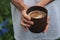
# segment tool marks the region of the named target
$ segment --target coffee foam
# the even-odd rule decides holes
[[[46,16],[45,12],[42,12],[42,11],[37,11],[37,10],[31,12],[28,15],[30,16],[32,13],[34,13],[36,17],[32,17],[32,18],[36,18],[37,20],[38,18],[43,18],[44,16]],[[35,13],[36,12],[36,13]],[[38,15],[37,14],[38,14]],[[44,15],[43,15],[44,14]],[[37,15],[37,16],[36,15]]]

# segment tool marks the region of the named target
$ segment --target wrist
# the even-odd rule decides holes
[[[23,10],[25,10],[29,8],[27,6],[23,6]]]
[[[28,7],[24,6],[26,7],[22,7],[20,11],[23,11],[28,9]]]
[[[38,6],[45,7],[47,3],[41,2],[40,2],[37,4],[35,5]]]
[[[41,0],[41,1],[37,3],[37,6],[45,7],[47,5],[53,1],[54,0]]]

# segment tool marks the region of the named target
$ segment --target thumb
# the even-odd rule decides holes
[[[23,10],[22,12],[22,16],[28,20],[31,20],[31,18],[26,12],[26,10]]]

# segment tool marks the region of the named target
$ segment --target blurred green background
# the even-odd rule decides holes
[[[0,0],[0,40],[14,40],[14,35],[12,22],[11,17],[11,12],[10,8],[11,10],[10,5],[10,0]],[[5,23],[5,24],[4,25],[4,23]]]
[[[10,0],[0,0],[0,40],[16,40],[14,39],[14,35],[13,28],[12,21],[11,18],[12,20],[11,13],[11,9],[10,4]],[[56,39],[59,40],[60,40],[60,38]]]

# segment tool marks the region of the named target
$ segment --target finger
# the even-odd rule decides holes
[[[31,21],[27,20],[23,17],[22,16],[22,20],[26,23],[30,25],[31,25],[35,24]]]
[[[28,30],[27,26],[26,28],[25,26],[24,31],[27,32]]]
[[[20,24],[24,27],[26,27],[31,26],[27,24],[22,21],[21,22]]]
[[[28,20],[31,20],[31,17],[28,15],[27,14],[25,9],[23,12],[22,10],[22,16]]]
[[[43,32],[43,33],[47,32],[49,24],[48,26],[48,23],[44,31]]]
[[[26,27],[30,25],[25,24],[22,20],[20,24],[24,29],[24,31],[27,31],[28,29],[28,27]]]
[[[42,32],[47,32],[49,25],[50,17],[48,15],[47,20],[47,25],[44,31]]]

